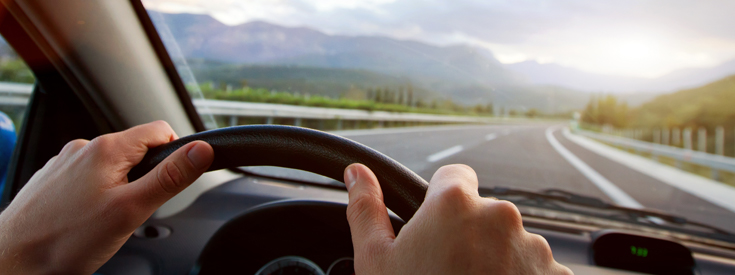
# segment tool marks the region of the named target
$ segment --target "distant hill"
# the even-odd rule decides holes
[[[682,127],[686,126],[699,127],[705,127],[712,131],[717,126],[723,126],[731,130],[735,125],[735,109],[733,105],[735,101],[735,74],[706,85],[696,88],[684,90],[669,94],[659,96],[637,109],[634,114],[635,120],[633,125],[652,127]]]
[[[190,61],[193,72],[201,82],[225,83],[238,87],[244,84],[253,87],[265,88],[270,90],[285,91],[302,94],[321,95],[335,98],[341,96],[346,92],[353,89],[360,89],[364,91],[368,89],[383,89],[388,88],[392,90],[403,89],[414,85],[410,79],[392,76],[359,69],[342,69],[309,67],[264,65],[245,65],[214,63],[205,64],[195,61]],[[413,88],[417,95],[426,98],[433,98],[439,95],[435,93],[418,86]]]
[[[356,36],[328,35],[312,29],[301,27],[284,27],[260,21],[256,21],[234,26],[225,25],[207,15],[183,14],[161,14],[171,31],[186,58],[198,58],[233,63],[279,65],[294,65],[308,67],[363,69],[399,76],[409,76],[428,79],[442,78],[457,81],[474,82],[490,85],[503,85],[516,84],[521,77],[504,68],[491,54],[482,49],[462,45],[458,46],[438,47],[414,41],[399,40],[376,36]],[[431,84],[442,85],[444,81],[436,81]]]
[[[566,87],[582,91],[597,92],[610,92],[619,93],[644,92],[656,94],[704,85],[735,73],[735,59],[710,68],[681,69],[654,79],[605,75],[590,73],[575,69],[554,64],[540,64],[535,61],[529,61],[505,65],[510,70],[524,76],[526,81],[535,85],[553,85]]]
[[[356,36],[328,35],[312,29],[300,27],[285,27],[263,22],[251,22],[234,26],[225,25],[207,15],[181,14],[150,13],[154,22],[163,20],[173,35],[183,56],[190,61],[195,61],[194,72],[200,81],[225,82],[238,86],[244,79],[250,86],[311,93],[332,96],[345,93],[349,87],[367,88],[374,87],[394,87],[400,83],[410,83],[417,91],[435,98],[449,98],[456,102],[470,105],[492,103],[496,105],[520,110],[536,108],[546,112],[561,112],[581,108],[589,98],[588,94],[551,85],[528,85],[520,75],[507,69],[487,50],[464,45],[441,47],[414,41],[407,41],[375,36]],[[163,39],[171,50],[172,43]]]

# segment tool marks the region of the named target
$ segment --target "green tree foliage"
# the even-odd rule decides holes
[[[712,132],[716,127],[735,128],[735,75],[733,75],[712,83],[696,88],[684,90],[659,96],[635,109],[629,109],[625,103],[620,103],[613,95],[608,95],[597,98],[593,97],[584,110],[582,118],[583,122],[601,125],[609,124],[619,128],[631,127],[650,128],[657,128],[690,127],[694,128],[703,127]]]
[[[635,119],[632,126],[645,127],[703,127],[712,132],[718,126],[723,126],[731,129],[735,127],[735,75],[733,75],[712,83],[696,88],[684,90],[669,94],[659,96],[649,102],[644,104],[633,112]]]
[[[299,105],[334,108],[357,109],[372,111],[378,110],[396,112],[409,112],[443,114],[480,115],[487,115],[492,113],[492,105],[489,105],[489,113],[487,107],[483,108],[483,112],[475,112],[470,108],[457,104],[450,100],[442,100],[434,99],[430,105],[419,99],[415,108],[390,99],[392,94],[396,99],[396,93],[389,90],[380,88],[374,91],[375,99],[352,99],[344,97],[338,98],[332,98],[318,95],[314,95],[284,92],[259,88],[244,87],[239,89],[226,89],[218,85],[214,85],[211,83],[205,83],[199,86],[205,98],[236,101],[274,103],[278,104]],[[370,94],[372,90],[368,90],[366,93]]]
[[[35,83],[35,78],[33,74],[23,61],[19,58],[16,58],[4,56],[0,58],[0,81],[12,82],[31,83]]]
[[[612,95],[606,95],[598,98],[593,96],[585,108],[582,115],[582,120],[583,122],[601,125],[612,125],[619,128],[627,127],[628,123],[629,109],[627,103],[623,102],[618,102],[618,99]]]
[[[528,110],[525,115],[530,118],[532,118],[536,117],[540,115],[540,113],[537,109],[533,108],[529,110]]]

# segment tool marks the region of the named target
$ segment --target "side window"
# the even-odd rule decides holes
[[[17,140],[17,134],[22,123],[25,110],[32,92],[35,79],[34,75],[25,63],[8,44],[4,39],[0,38],[0,190],[3,190],[7,173],[8,166]]]

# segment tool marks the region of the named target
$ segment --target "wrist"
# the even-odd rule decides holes
[[[53,255],[50,251],[52,246],[52,238],[29,234],[29,230],[23,228],[23,225],[18,223],[23,219],[14,218],[10,218],[11,214],[3,212],[0,216],[0,274],[44,274],[59,273],[56,271],[61,271],[55,263]]]

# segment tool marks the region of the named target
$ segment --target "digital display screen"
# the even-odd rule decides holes
[[[602,234],[596,237],[592,246],[592,254],[595,264],[599,266],[655,274],[694,274],[695,264],[690,250],[679,243],[667,240],[615,232],[611,233]]]

